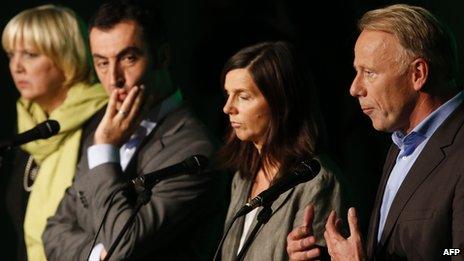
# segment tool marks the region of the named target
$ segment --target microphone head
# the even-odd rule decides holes
[[[58,133],[60,129],[60,125],[59,125],[58,121],[54,120],[47,120],[37,125],[36,127],[39,134],[40,139],[45,139],[49,138],[54,135]]]
[[[188,173],[190,174],[194,174],[199,173],[205,169],[209,162],[208,158],[202,155],[194,155],[184,160],[184,163]]]
[[[292,169],[291,173],[287,173],[274,182],[268,189],[262,192],[250,201],[239,211],[237,215],[243,215],[247,213],[256,207],[261,206],[272,203],[276,199],[283,193],[301,183],[307,182],[317,176],[321,168],[320,163],[314,159],[302,161],[296,167]]]
[[[301,178],[301,182],[306,182],[314,178],[319,172],[321,168],[321,167],[320,163],[316,160],[314,159],[310,159],[312,160],[303,161],[299,164],[294,172]]]

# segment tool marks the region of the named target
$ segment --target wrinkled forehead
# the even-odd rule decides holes
[[[401,54],[403,49],[398,40],[393,34],[383,31],[363,30],[359,36],[356,42],[354,50],[355,56],[355,66],[357,62],[366,61],[379,62],[384,61],[395,60]]]

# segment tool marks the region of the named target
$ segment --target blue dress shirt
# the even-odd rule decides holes
[[[393,168],[388,179],[382,201],[380,212],[380,219],[377,237],[377,240],[380,241],[387,217],[388,217],[389,210],[396,195],[408,173],[411,168],[430,138],[438,128],[458,106],[462,103],[464,96],[462,91],[442,105],[428,116],[408,134],[406,134],[400,131],[397,131],[392,134],[392,139],[395,144],[400,150]]]

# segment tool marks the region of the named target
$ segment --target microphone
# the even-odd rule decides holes
[[[205,156],[201,155],[195,155],[188,158],[181,162],[162,169],[158,170],[152,172],[138,177],[131,180],[131,183],[135,186],[136,190],[138,188],[146,189],[144,188],[150,188],[160,181],[174,176],[185,174],[197,174],[204,170],[208,164],[208,160]]]
[[[320,164],[316,159],[312,159],[308,161],[303,161],[289,174],[280,178],[276,183],[272,185],[266,190],[262,192],[247,203],[237,212],[236,217],[239,217],[245,215],[255,208],[271,203],[276,199],[283,193],[301,183],[309,181],[316,177],[319,172],[321,168]]]
[[[51,137],[59,132],[60,128],[58,121],[54,120],[46,120],[33,128],[25,132],[14,135],[11,139],[0,141],[0,150],[6,149],[40,139],[46,139]]]

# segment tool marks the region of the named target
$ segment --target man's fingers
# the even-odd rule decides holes
[[[336,217],[336,214],[334,210],[332,210],[329,215],[326,222],[326,230],[329,234],[333,232],[334,228],[334,221]]]
[[[124,100],[119,110],[119,114],[120,112],[124,117],[128,116],[131,111],[135,100],[140,90],[139,87],[135,86],[131,88],[128,94]]]
[[[312,225],[314,217],[314,205],[311,204],[311,205],[306,206],[305,210],[304,211],[304,223],[303,225],[309,228],[312,228]]]
[[[296,260],[294,261],[301,260],[299,261],[308,260],[313,260],[319,257],[321,253],[320,249],[318,248],[314,248],[309,250],[303,251],[295,252],[290,255],[290,260]]]
[[[330,248],[331,240],[331,239],[327,231],[328,230],[326,230],[323,235],[326,242],[328,248]]]
[[[350,232],[350,237],[355,236],[356,238],[360,238],[360,235],[358,225],[358,221],[356,213],[355,208],[351,207],[348,211],[348,221]]]
[[[129,117],[127,118],[132,119],[138,116],[141,106],[143,100],[143,96],[144,92],[142,88],[139,88],[139,90],[136,95],[135,98],[135,99],[131,107],[130,106]]]
[[[291,260],[313,260],[320,256],[320,249],[314,247],[316,241],[315,237],[311,235],[312,225],[313,220],[314,216],[314,205],[309,205],[304,209],[304,214],[303,225],[295,228],[291,231],[287,237],[287,252]]]
[[[309,232],[309,228],[305,226],[300,226],[295,228],[288,234],[287,239],[288,242],[292,240],[298,240],[308,236],[310,231]]]
[[[131,127],[134,127],[133,121],[138,112],[138,108],[133,108],[133,105],[140,106],[140,101],[136,101],[141,88],[135,86],[131,89],[121,105],[119,107],[118,98],[118,90],[113,90],[111,93],[106,112],[104,118],[100,123],[95,134],[94,140],[95,144],[112,144],[116,146],[120,146],[128,138],[132,131]]]
[[[106,115],[111,118],[112,118],[116,115],[117,111],[116,105],[117,103],[117,97],[118,95],[116,90],[113,90],[111,93],[109,98],[107,107],[105,115]]]
[[[339,240],[343,239],[343,238],[337,230],[335,223],[336,223],[336,219],[337,219],[335,211],[332,210],[327,220],[326,225],[326,231],[328,235],[331,239]]]
[[[313,248],[316,241],[315,237],[311,236],[310,237],[299,239],[301,240],[297,240],[287,241],[287,252],[290,253],[307,250]]]

